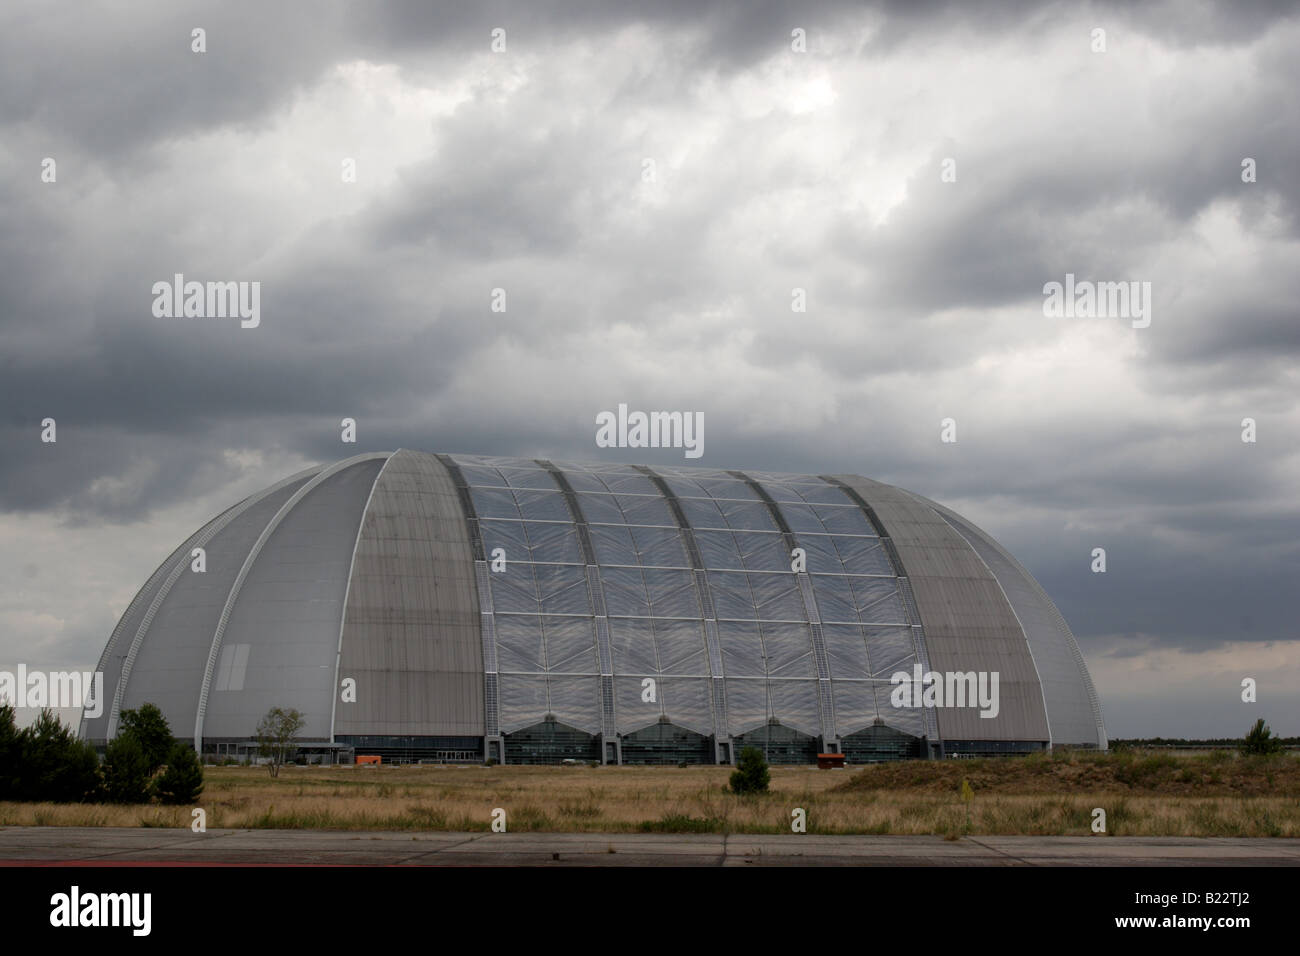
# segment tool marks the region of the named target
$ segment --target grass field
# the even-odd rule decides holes
[[[505,808],[509,831],[788,833],[794,808],[805,809],[809,833],[1089,835],[1095,807],[1105,809],[1109,835],[1300,837],[1300,757],[1243,758],[1227,753],[1193,756],[1128,752],[954,761],[918,761],[876,765],[856,770],[820,771],[813,767],[773,767],[770,794],[746,798],[726,792],[730,767],[530,767],[526,766],[286,767],[275,780],[263,768],[206,767],[206,789],[197,805],[205,808],[208,828],[316,828],[362,830],[488,830],[494,808]],[[131,826],[186,827],[191,822],[191,807],[0,803],[0,825]],[[962,780],[969,782],[973,797],[967,804],[960,797]]]

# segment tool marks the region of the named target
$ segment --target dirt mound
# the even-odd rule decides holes
[[[1151,753],[1118,752],[1114,753],[1073,753],[965,760],[923,760],[876,764],[864,769],[833,789],[840,791],[908,791],[934,793],[959,791],[964,778],[975,792],[1034,795],[1086,792],[1115,792],[1132,794],[1206,796],[1300,796],[1300,756],[1282,755],[1271,757],[1239,757],[1228,752],[1191,756]]]

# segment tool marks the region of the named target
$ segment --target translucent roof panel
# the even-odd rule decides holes
[[[592,524],[588,529],[597,562],[602,565],[630,565],[634,566],[638,564],[638,554],[630,528],[621,525],[609,524],[602,525]]]
[[[491,557],[499,547],[504,553],[508,565],[512,561],[584,564],[575,525],[556,522],[526,522],[502,519],[483,519],[480,526],[485,550]]]
[[[531,460],[458,456],[477,513],[484,547],[506,552],[508,571],[488,574],[495,613],[499,666],[530,703],[502,702],[502,725],[523,726],[562,711],[591,728],[611,719],[623,734],[653,724],[660,716],[707,733],[726,714],[725,733],[752,731],[772,719],[802,732],[818,734],[821,717],[817,661],[807,595],[814,599],[833,692],[844,702],[834,721],[842,733],[864,728],[880,715],[880,691],[894,670],[910,668],[916,654],[889,558],[864,512],[837,486],[810,476],[759,473],[748,481],[726,472],[685,467],[655,467],[675,506],[650,476],[632,466],[559,463],[563,480]],[[805,549],[808,575],[803,589],[791,567],[791,544]],[[609,660],[614,680],[612,697],[601,697],[600,660]],[[654,677],[660,690],[654,703],[641,700],[641,680]],[[576,519],[585,520],[592,554],[585,554]],[[712,664],[706,633],[716,634],[716,664]],[[711,688],[714,677],[725,679],[716,701]],[[704,622],[703,606],[711,606],[714,620]],[[699,575],[692,566],[692,553],[703,563]],[[591,576],[583,565],[590,559],[598,566]]]
[[[632,526],[629,530],[641,565],[648,567],[665,567],[684,568],[690,566],[680,530],[676,528]]]
[[[768,478],[752,472],[746,472],[750,478],[756,480],[766,493],[774,500],[780,503],[794,502],[820,503],[850,505],[854,504],[844,491],[836,486],[821,480],[810,480],[805,476],[787,476],[783,479],[779,478]]]
[[[858,535],[875,535],[874,530],[861,509],[852,506],[816,505],[812,508],[821,520],[827,531],[831,533]]]
[[[554,490],[556,486],[553,476],[534,461],[528,459],[454,455],[452,459],[461,469],[467,483],[473,485]]]

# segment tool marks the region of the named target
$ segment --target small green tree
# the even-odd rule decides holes
[[[196,754],[192,748],[181,743],[176,743],[169,754],[164,772],[160,775],[155,784],[155,790],[162,803],[176,805],[190,804],[197,800],[203,789],[203,778],[202,769]]]
[[[297,735],[305,724],[305,719],[297,709],[286,710],[275,706],[262,718],[257,727],[256,734],[259,744],[259,753],[263,756],[269,758],[269,769],[272,777],[278,777],[279,768],[296,749]]]
[[[730,776],[730,789],[737,794],[765,793],[769,790],[770,774],[768,764],[761,750],[755,747],[748,746],[742,749],[737,768]]]
[[[152,774],[166,762],[173,745],[173,737],[169,726],[160,709],[152,703],[145,703],[137,709],[123,711],[121,715],[121,732],[135,736],[140,745],[148,764],[149,773]]]
[[[1283,748],[1281,740],[1273,735],[1263,718],[1259,718],[1247,734],[1240,748],[1243,755],[1267,755],[1281,752]]]
[[[6,704],[0,706],[0,801],[20,799],[18,772],[22,755],[22,740],[16,727],[14,706]]]
[[[10,759],[17,759],[9,777],[12,799],[63,802],[76,802],[96,799],[99,794],[99,778],[98,759],[93,748],[88,743],[78,740],[74,732],[62,722],[52,710],[43,709],[31,726],[17,732],[9,741]]]
[[[121,733],[109,743],[103,765],[104,783],[107,798],[112,802],[132,804],[149,802],[150,771],[144,751],[134,733]]]

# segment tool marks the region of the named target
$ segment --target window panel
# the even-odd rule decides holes
[[[733,534],[729,531],[695,530],[694,537],[706,567],[737,570],[743,567],[739,551]]]
[[[779,508],[788,526],[798,535],[806,533],[823,534],[826,530],[824,524],[810,505],[794,503],[780,503]]]
[[[498,659],[498,667],[501,672],[521,671],[526,672],[539,672],[544,670],[545,653],[542,627],[537,615],[517,614],[497,614],[494,618]]]
[[[700,605],[696,594],[693,573],[683,570],[658,568],[645,570],[644,574],[652,615],[658,617],[681,617],[698,618],[700,614]]]
[[[471,495],[475,510],[479,517],[490,518],[495,517],[500,518],[519,519],[520,515],[513,493],[507,489],[501,488],[476,487],[471,489]]]
[[[504,673],[499,676],[500,726],[503,733],[509,733],[540,722],[548,711],[547,695],[548,683],[544,675],[515,675]]]
[[[760,571],[790,571],[792,559],[785,547],[784,536],[779,533],[736,532],[735,541],[742,552],[742,561],[745,569]]]
[[[542,611],[546,613],[566,613],[589,614],[593,612],[588,594],[585,567],[578,565],[533,565]]]
[[[561,467],[570,486],[576,492],[589,492],[604,493],[609,490],[598,474],[574,469],[557,463],[557,466]]]
[[[861,620],[865,623],[900,623],[906,620],[901,600],[898,594],[895,577],[851,577],[847,579],[853,589],[856,604]]]
[[[635,472],[626,474],[610,473],[603,475],[605,483],[611,492],[623,494],[636,494],[660,497],[660,491],[647,476]]]
[[[641,569],[635,568],[601,567],[599,571],[604,593],[607,615],[614,616],[648,617],[650,610]]]
[[[815,664],[813,660],[810,630],[806,624],[762,622],[760,626],[767,663],[767,671],[770,676],[791,677],[816,677]]]
[[[790,573],[753,573],[748,575],[750,585],[755,597],[759,618],[765,620],[788,620],[795,621],[806,620],[806,613],[794,574]]]
[[[924,708],[897,708],[892,706],[886,693],[878,687],[876,692],[881,717],[890,728],[918,737],[924,736],[927,732],[925,726]]]
[[[857,678],[866,679],[872,676],[868,654],[868,647],[861,627],[843,624],[823,624],[821,629],[830,672],[832,678]]]
[[[694,479],[671,476],[667,476],[664,480],[671,491],[679,498],[708,498],[707,493]],[[666,470],[660,469],[661,475]]]
[[[471,464],[466,464],[458,458],[454,458],[458,465],[467,484],[473,486],[505,487],[506,483],[495,468]]]
[[[866,636],[869,656],[873,672],[871,676],[888,680],[896,670],[910,673],[915,662],[915,651],[910,627],[894,627],[868,626],[864,628]]]
[[[744,573],[709,570],[707,575],[714,602],[716,614],[719,620],[726,619],[755,620],[757,615],[747,577]]]
[[[514,493],[520,512],[525,519],[573,522],[573,518],[562,493],[557,491],[519,490]]]
[[[594,674],[599,673],[594,626],[592,619],[577,617],[542,617],[542,623],[545,633],[548,671]]]
[[[584,516],[589,523],[603,523],[619,525],[625,525],[623,514],[612,495],[604,494],[580,493],[576,495],[579,506]]]
[[[674,527],[676,523],[665,500],[660,497],[644,497],[624,495],[616,495],[615,499],[623,511],[628,524],[656,525]]]
[[[807,560],[807,569],[810,574],[823,573],[839,573],[844,570],[835,542],[830,536],[822,535],[800,534],[797,539],[800,546],[805,549]]]
[[[508,566],[511,561],[527,561],[531,559],[530,550],[522,522],[518,521],[485,519],[479,522],[485,552],[490,562],[494,548],[504,549]]]
[[[662,691],[657,689],[656,702],[647,702],[642,699],[643,690],[640,676],[615,678],[616,714],[618,731],[622,734],[627,734],[657,723],[662,712],[663,702]]]
[[[719,504],[726,518],[727,526],[737,530],[752,530],[773,531],[777,529],[767,505],[760,501],[720,501]]]
[[[533,572],[533,565],[521,562],[507,563],[507,571],[488,574],[492,593],[493,609],[498,612],[511,612],[536,613],[539,609],[536,587]]]
[[[756,623],[739,621],[718,621],[718,638],[723,658],[724,671],[728,677],[765,677],[762,642],[759,629]]]
[[[597,562],[601,564],[622,565],[636,565],[639,560],[630,531],[625,525],[589,525],[589,531]]]
[[[557,486],[551,474],[546,470],[536,467],[523,467],[504,465],[499,465],[498,469],[508,484],[513,488],[556,490]]]
[[[563,524],[530,522],[525,524],[533,561],[582,564],[583,560],[576,528],[573,524]]]
[[[877,702],[877,688],[873,683],[864,681],[833,680],[832,684],[836,729],[839,736],[845,736],[871,726],[878,713]],[[887,693],[885,699],[887,705]]]
[[[709,668],[706,647],[702,628],[698,620],[655,620],[654,633],[660,668],[663,673],[709,675]]]
[[[680,531],[675,528],[641,527],[633,526],[631,533],[640,557],[640,563],[645,566],[665,566],[682,568],[688,565],[686,551],[681,539]]]
[[[811,578],[820,617],[823,622],[858,623],[859,619],[848,577],[840,576],[813,574]]]
[[[601,726],[601,701],[600,678],[596,676],[552,676],[547,677],[551,711],[559,721],[591,734],[599,733]]]
[[[628,618],[616,617],[609,620],[611,650],[615,672],[622,675],[653,676],[659,670],[656,659],[655,636],[652,623],[648,618]]]
[[[783,725],[814,736],[820,734],[820,710],[817,680],[773,680],[769,682],[773,714]]]
[[[733,736],[738,736],[746,732],[766,725],[768,713],[767,696],[767,682],[763,679],[737,679],[728,677],[725,686],[729,733]]]
[[[874,535],[875,531],[860,508],[853,506],[840,507],[828,505],[816,505],[814,509],[830,533]]]
[[[814,503],[837,504],[845,504],[857,507],[856,503],[839,487],[823,481],[818,481],[798,485],[798,490],[806,501]]]
[[[696,479],[698,484],[710,496],[717,499],[759,500],[758,496],[747,482],[728,477],[724,478],[701,477]]]
[[[657,688],[660,708],[673,724],[707,736],[713,734],[713,725],[710,686],[708,678],[666,677],[659,680]],[[653,704],[645,704],[646,708]]]
[[[788,502],[801,502],[805,500],[800,491],[800,486],[790,483],[773,480],[759,480],[760,485],[773,500],[783,503]],[[753,473],[749,473],[751,478],[756,477]]]
[[[893,575],[894,571],[888,556],[879,538],[869,537],[852,537],[840,535],[833,539],[847,573],[860,574],[876,574]]]
[[[729,527],[718,505],[711,500],[698,498],[681,498],[679,502],[688,524],[694,528],[728,529]]]

